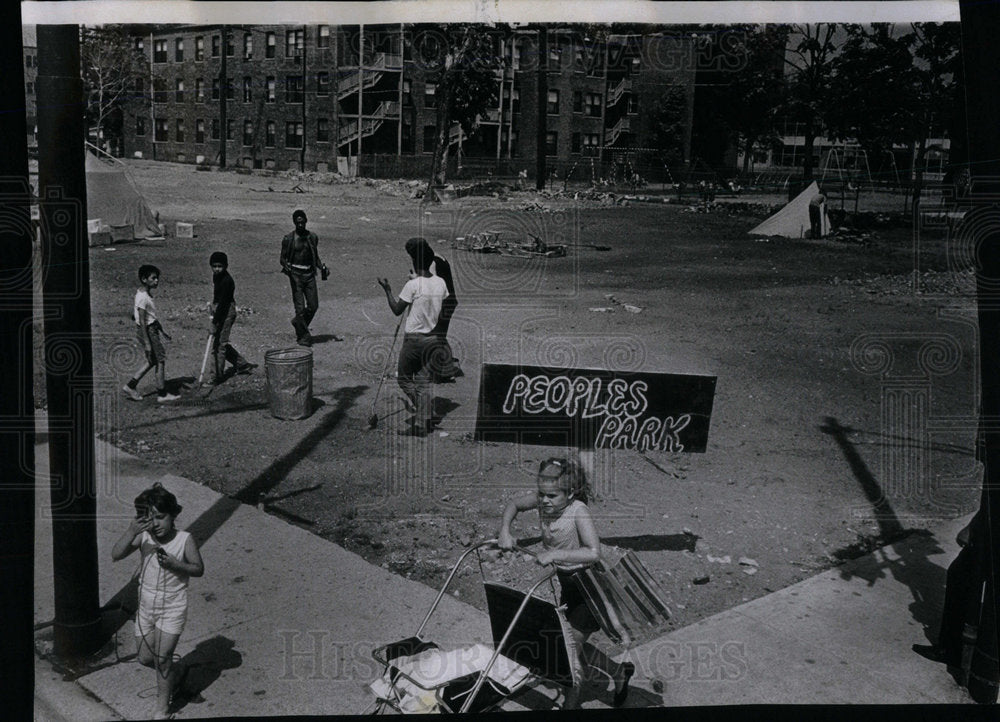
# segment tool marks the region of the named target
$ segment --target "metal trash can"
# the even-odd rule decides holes
[[[271,415],[281,419],[304,419],[312,414],[312,381],[313,355],[311,349],[293,347],[291,348],[270,350],[265,353],[266,385]]]

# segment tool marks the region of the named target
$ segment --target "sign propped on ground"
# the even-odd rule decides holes
[[[716,381],[714,376],[654,373],[627,373],[596,369],[560,369],[502,364],[484,364],[481,377],[475,439],[482,441],[575,447],[580,449],[601,448],[633,449],[638,451],[705,452]]]

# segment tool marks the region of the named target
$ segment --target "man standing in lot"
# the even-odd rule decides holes
[[[307,216],[303,210],[299,209],[292,214],[295,230],[283,237],[280,260],[282,272],[289,276],[295,315],[291,322],[296,332],[298,345],[312,346],[312,338],[309,331],[309,325],[318,308],[318,295],[316,283],[316,273],[318,269],[325,281],[329,276],[329,271],[326,265],[322,263],[318,251],[318,236],[306,228]],[[334,340],[341,340],[338,336],[333,336]]]

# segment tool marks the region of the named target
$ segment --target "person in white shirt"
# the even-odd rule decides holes
[[[379,277],[378,282],[384,290],[390,308],[397,317],[409,308],[405,323],[403,343],[398,362],[397,373],[399,386],[416,409],[412,427],[399,431],[401,435],[426,436],[432,427],[431,390],[432,377],[429,363],[439,340],[434,330],[438,323],[444,301],[449,295],[445,281],[430,271],[435,253],[424,238],[410,238],[404,247],[412,260],[414,273],[401,290],[398,299],[393,295],[388,279]]]

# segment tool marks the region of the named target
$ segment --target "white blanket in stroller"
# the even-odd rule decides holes
[[[398,657],[393,661],[383,676],[369,685],[376,697],[390,701],[399,706],[400,710],[407,713],[426,713],[439,711],[435,689],[453,680],[485,669],[494,652],[491,648],[482,644],[476,644],[446,652],[437,648],[427,649],[415,655]],[[514,690],[531,674],[529,669],[500,654],[488,672],[488,679],[508,691]],[[402,676],[397,676],[397,671],[411,677],[416,684]]]

